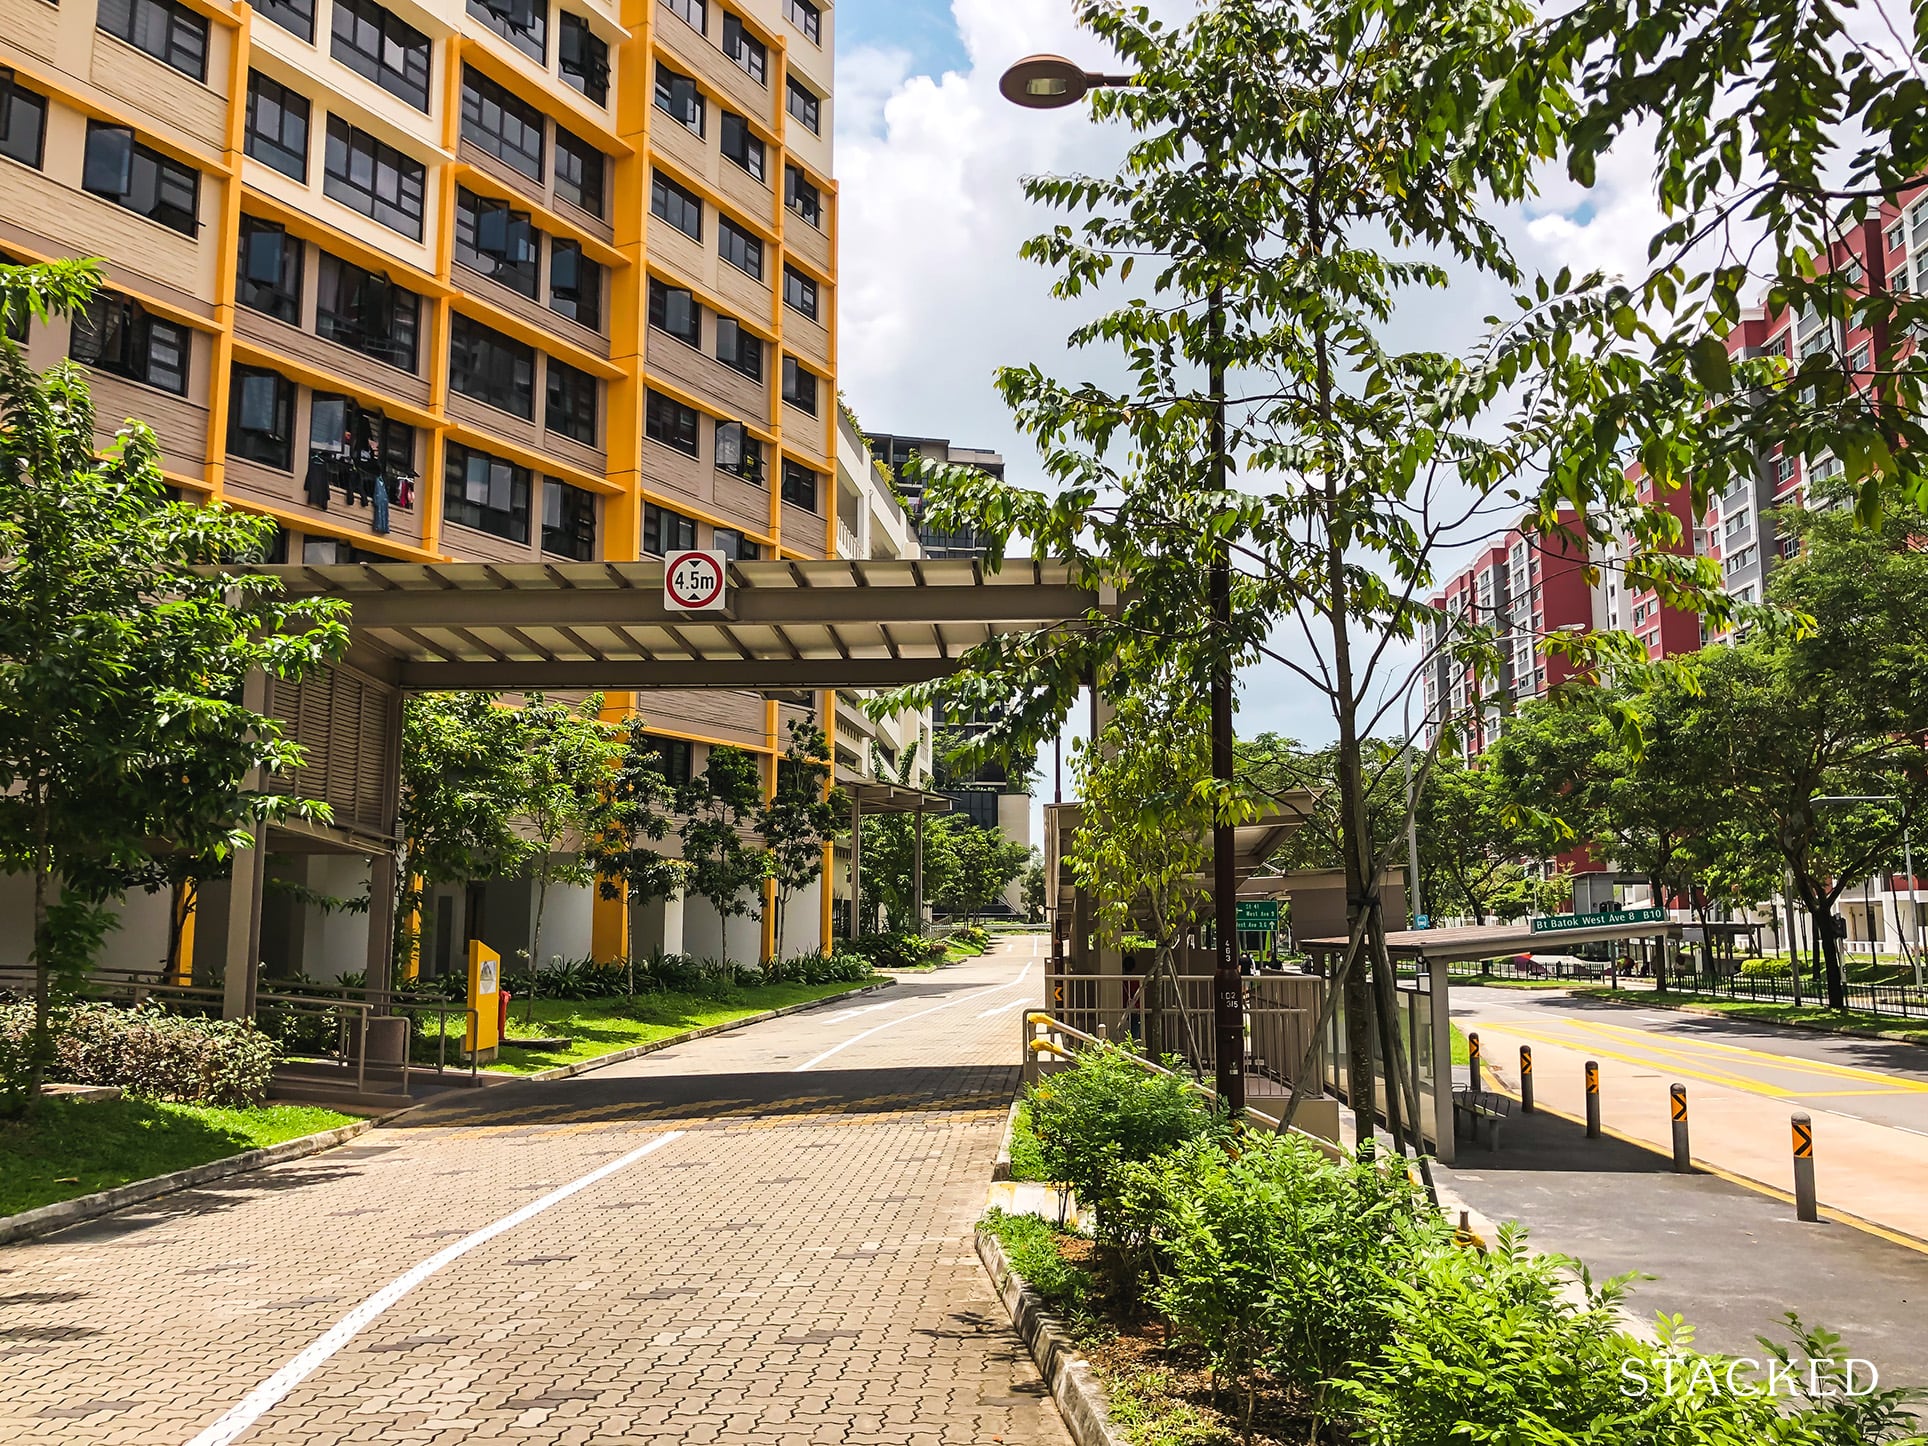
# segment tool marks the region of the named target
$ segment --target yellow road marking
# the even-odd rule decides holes
[[[1700,1069],[1676,1065],[1669,1072],[1707,1083],[1726,1086],[1744,1092],[1783,1097],[1799,1092],[1761,1082],[1750,1077],[1712,1067]],[[1662,1068],[1656,1061],[1600,1047],[1589,1042],[1506,1026],[1502,1026],[1523,1037],[1577,1053],[1590,1054],[1650,1069]]]
[[[1928,1082],[1913,1080],[1883,1072],[1841,1065],[1826,1061],[1800,1059],[1718,1041],[1679,1040],[1668,1046],[1647,1043],[1656,1037],[1640,1028],[1596,1021],[1564,1020],[1570,1027],[1615,1036],[1629,1036],[1660,1052],[1671,1052],[1676,1045],[1682,1050],[1713,1050],[1767,1062],[1776,1068],[1793,1072],[1825,1074],[1848,1079],[1883,1082],[1898,1090],[1913,1092],[1928,1092]]]

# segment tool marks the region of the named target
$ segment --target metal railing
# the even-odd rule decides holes
[[[1669,972],[1665,982],[1669,992],[1736,1001],[1787,1004],[1796,1003],[1795,981],[1788,975],[1740,974],[1714,975],[1692,972]],[[1908,984],[1861,982],[1843,981],[1847,1008],[1879,1016],[1907,1020],[1928,1019],[1928,989]],[[1802,981],[1799,997],[1802,1004],[1825,1004],[1825,985],[1809,976]]]

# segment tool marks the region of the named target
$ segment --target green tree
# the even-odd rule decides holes
[[[689,891],[709,902],[720,918],[725,959],[728,963],[728,920],[750,913],[749,890],[766,876],[765,856],[746,842],[745,833],[753,827],[763,799],[757,758],[747,751],[727,745],[713,745],[704,771],[678,790],[678,811],[686,817],[681,833]]]
[[[1507,799],[1494,770],[1475,761],[1471,766],[1449,751],[1434,760],[1418,797],[1417,832],[1424,899],[1432,913],[1440,915],[1470,914],[1478,925],[1487,923],[1489,914],[1509,919],[1527,911],[1523,901],[1530,901],[1529,876],[1520,861],[1524,852],[1522,832],[1509,817]]]
[[[909,813],[866,816],[862,821],[863,918],[857,920],[860,932],[866,930],[881,916],[893,932],[922,932],[923,920],[917,916],[916,862],[920,851],[917,839],[918,815]],[[921,850],[924,899],[928,905],[950,895],[959,865],[954,844],[958,824],[947,815],[925,815]],[[906,788],[931,789],[930,775],[918,776],[915,765],[920,748],[906,748],[895,766],[872,744],[872,771],[877,780]]]
[[[661,741],[648,733],[644,717],[630,713],[620,724],[617,760],[609,780],[599,826],[586,848],[603,899],[627,899],[632,921],[641,908],[654,900],[675,897],[689,881],[687,865],[656,847],[669,837],[678,792],[666,779]],[[634,993],[634,948],[627,947],[630,993]]]
[[[492,693],[464,692],[409,697],[404,709],[400,812],[405,847],[398,861],[398,953],[403,960],[419,961],[421,906],[428,887],[516,874],[531,862],[536,849],[518,827],[529,793],[529,769],[521,720]]]
[[[785,920],[789,899],[822,876],[825,851],[836,830],[844,810],[826,791],[832,773],[827,737],[814,721],[792,720],[787,751],[778,759],[775,793],[759,812],[756,825],[764,843],[769,877],[774,885],[774,946],[777,959],[782,959]]]
[[[1022,896],[1027,922],[1035,923],[1044,921],[1048,895],[1048,886],[1044,861],[1037,849],[1032,848],[1030,861],[1021,879]]]
[[[1008,840],[996,829],[965,824],[953,824],[950,840],[958,865],[949,887],[936,903],[949,912],[962,914],[968,923],[975,923],[990,904],[1001,897],[1023,870],[1029,858],[1028,847]]]
[[[600,719],[604,696],[594,693],[574,708],[532,692],[517,713],[524,763],[522,820],[530,850],[525,870],[534,885],[535,895],[525,991],[524,1024],[532,1021],[541,961],[540,940],[549,889],[555,885],[589,886],[596,881],[595,863],[588,844],[604,829],[611,779],[622,754],[612,728]]]
[[[1154,958],[1145,998],[1146,1047],[1157,1058],[1169,1047],[1163,1030],[1168,980],[1176,980],[1175,954],[1208,910],[1213,813],[1207,789],[1211,763],[1207,712],[1200,697],[1175,687],[1157,693],[1137,692],[1121,700],[1097,738],[1078,747],[1072,767],[1082,810],[1065,859],[1074,878],[1093,897],[1096,932],[1107,947],[1120,948],[1128,935],[1142,932],[1152,939]]]
[[[326,818],[326,808],[276,793],[256,780],[299,765],[300,754],[249,687],[252,679],[304,677],[346,651],[345,608],[331,603],[286,604],[267,576],[202,570],[263,557],[273,524],[223,508],[170,502],[152,429],[130,419],[104,453],[97,450],[94,409],[84,371],[68,362],[37,375],[8,328],[0,327],[0,648],[0,871],[30,874],[35,1021],[27,1056],[0,1081],[12,1109],[35,1096],[52,1055],[51,1021],[58,998],[84,975],[128,888],[158,885],[168,877],[167,855],[220,861],[257,844],[253,826],[291,816]],[[0,315],[42,325],[85,308],[100,279],[92,263],[67,262],[39,267],[0,266]]]

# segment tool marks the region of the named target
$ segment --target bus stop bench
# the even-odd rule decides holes
[[[1456,1139],[1461,1136],[1475,1137],[1483,1126],[1488,1149],[1497,1149],[1501,1123],[1510,1115],[1511,1101],[1507,1096],[1488,1091],[1461,1090],[1453,1093],[1453,1101]]]

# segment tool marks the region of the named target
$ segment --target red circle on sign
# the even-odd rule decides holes
[[[714,558],[705,553],[685,553],[674,560],[668,574],[669,590],[680,605],[690,608],[704,607],[715,601],[722,591],[724,583],[723,571]],[[685,579],[684,568],[693,569],[693,574]]]

